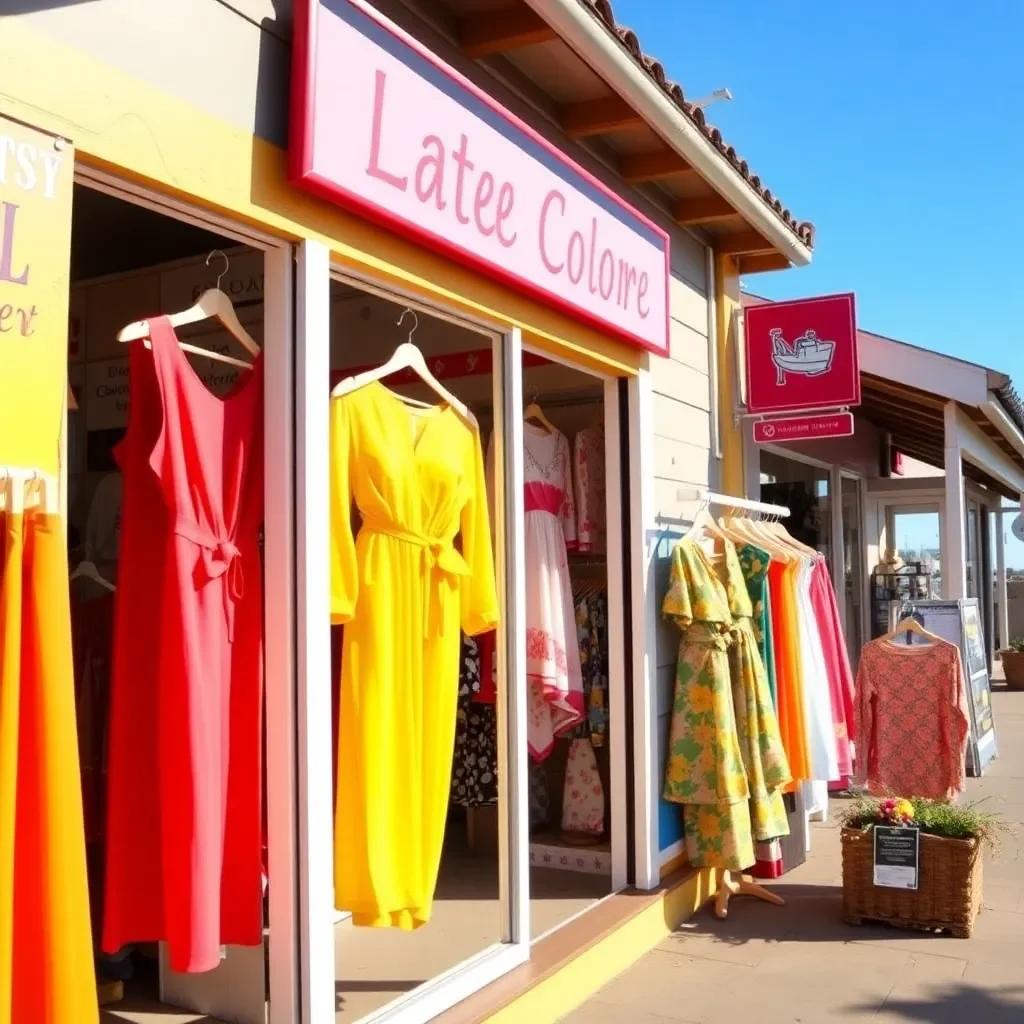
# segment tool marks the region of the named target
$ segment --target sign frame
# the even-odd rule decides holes
[[[299,187],[420,244],[603,333],[664,357],[670,354],[671,321],[670,308],[670,235],[664,230],[455,69],[369,5],[365,0],[295,0],[293,7],[293,42],[288,165],[290,180]],[[352,17],[412,62],[423,66],[434,80],[440,76],[454,94],[448,97],[461,106],[474,105],[508,129],[508,143],[518,151],[536,153],[549,172],[560,167],[566,186],[607,211],[619,224],[634,223],[628,230],[660,250],[657,275],[643,271],[651,290],[652,329],[646,337],[594,310],[594,303],[582,303],[567,296],[568,287],[546,286],[510,268],[507,261],[486,258],[445,234],[422,225],[318,172],[314,164],[317,95],[318,23],[327,5],[330,18]],[[604,287],[598,270],[598,288],[603,298]],[[590,245],[596,249],[596,229]]]
[[[876,825],[872,827],[873,871],[873,883],[875,887],[892,888],[908,891],[917,891],[920,885],[920,829],[915,826],[896,826]],[[906,839],[913,836],[913,852],[907,850]],[[887,845],[900,847],[899,851],[881,849]],[[909,855],[911,864],[905,863]],[[879,863],[886,860],[890,863]]]
[[[847,292],[788,301],[762,303],[743,307],[743,343],[747,414],[765,416],[855,407],[861,404],[861,386],[854,292]],[[837,345],[846,366],[846,374],[834,388],[823,393],[819,390],[800,398],[786,397],[785,390],[787,375],[818,381],[830,376],[836,368]],[[765,361],[762,349],[766,350],[768,361],[776,375],[776,390],[784,393],[773,396],[763,393],[772,386],[762,383],[760,372]],[[803,361],[796,348],[804,343],[817,345],[824,350],[820,362],[812,358]],[[819,332],[822,319],[832,325],[826,328],[829,334],[839,331],[833,338]],[[782,352],[775,350],[780,341],[783,348],[793,350]],[[808,369],[797,368],[801,361],[807,362]]]

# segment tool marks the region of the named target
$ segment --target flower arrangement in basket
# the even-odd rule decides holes
[[[843,920],[856,926],[866,921],[880,921],[907,928],[948,931],[956,937],[969,938],[982,904],[982,851],[985,846],[994,847],[1005,827],[995,814],[980,810],[976,804],[957,805],[925,798],[859,798],[842,817]],[[895,888],[875,884],[874,830],[878,826],[918,829],[917,888]]]

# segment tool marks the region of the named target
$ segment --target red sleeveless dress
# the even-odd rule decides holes
[[[114,640],[108,763],[107,845],[103,949],[113,953],[129,942],[165,940],[173,970],[198,973],[218,966],[221,944],[258,945],[262,940],[261,820],[262,646],[262,571],[258,537],[262,518],[262,358],[240,378],[236,389],[223,400],[208,390],[187,359],[166,316],[150,320],[150,349],[140,340],[130,346],[130,422],[116,454],[124,477],[121,541]]]

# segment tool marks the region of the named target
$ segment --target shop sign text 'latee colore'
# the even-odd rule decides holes
[[[290,152],[292,180],[319,195],[342,204],[566,312],[657,353],[668,354],[668,236],[411,37],[360,0],[297,0],[295,7],[295,54]]]

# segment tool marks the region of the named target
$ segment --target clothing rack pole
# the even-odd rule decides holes
[[[703,504],[723,506],[757,512],[768,515],[774,515],[780,518],[788,518],[791,513],[788,507],[742,498],[738,498],[702,489],[684,489],[677,491],[677,500],[684,501],[697,501]]]

